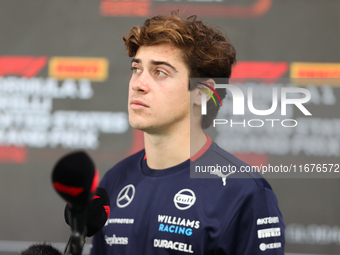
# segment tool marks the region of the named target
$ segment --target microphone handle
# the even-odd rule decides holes
[[[85,235],[79,235],[79,233],[76,235],[75,236],[73,232],[69,238],[69,239],[64,251],[64,255],[81,255],[82,253],[83,248],[85,244],[86,233]]]
[[[72,208],[69,211],[68,215],[68,219],[70,223],[72,232],[70,236],[69,240],[66,246],[64,254],[67,255],[81,255],[85,242],[85,238],[87,233],[86,224],[87,212],[87,208],[81,207],[72,206],[72,204],[71,203]]]
[[[79,234],[80,233],[72,233],[69,239],[68,245],[65,250],[65,255],[81,255],[82,253],[83,247],[85,243],[85,238],[84,236]]]

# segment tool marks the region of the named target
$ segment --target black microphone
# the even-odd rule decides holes
[[[53,185],[56,190],[62,198],[74,205],[81,206],[86,206],[90,200],[93,194],[97,187],[99,180],[99,175],[92,160],[84,151],[79,151],[68,154],[60,159],[56,164],[53,170],[52,175],[52,179]]]
[[[58,194],[69,203],[69,220],[72,232],[70,239],[65,251],[69,248],[69,254],[76,255],[80,255],[84,244],[86,232],[86,227],[87,207],[98,185],[99,179],[99,174],[91,158],[83,151],[77,151],[69,154],[61,158],[56,164],[52,173],[52,179],[53,185]]]
[[[107,192],[104,188],[98,187],[94,194],[94,195],[88,206],[87,212],[86,231],[87,231],[86,236],[91,237],[101,229],[102,229],[110,215],[110,201],[109,196]],[[66,223],[70,226],[69,218],[70,204],[68,203],[65,207],[64,215]]]

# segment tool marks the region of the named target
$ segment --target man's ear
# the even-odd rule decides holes
[[[213,79],[209,79],[201,82],[198,82],[198,86],[192,91],[193,93],[192,99],[194,104],[198,105],[202,105],[202,95],[205,94],[206,96],[206,102],[207,102],[211,99],[211,95],[210,97],[209,92],[212,96],[214,92],[209,88],[213,88],[213,90],[215,86],[215,82]]]

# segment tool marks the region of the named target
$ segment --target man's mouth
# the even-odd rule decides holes
[[[135,110],[137,110],[149,108],[149,106],[143,102],[139,100],[132,100],[130,103],[130,107]]]

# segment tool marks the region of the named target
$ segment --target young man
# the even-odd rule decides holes
[[[216,116],[219,106],[215,106],[208,96],[207,111],[211,114],[201,117],[201,101],[205,90],[212,91],[216,78],[229,79],[235,59],[235,50],[226,38],[219,32],[192,17],[181,19],[175,12],[170,16],[156,16],[145,21],[143,27],[133,27],[128,36],[123,38],[129,54],[132,59],[132,75],[129,86],[128,108],[130,125],[134,128],[144,131],[145,149],[120,162],[105,175],[100,185],[108,191],[111,199],[111,212],[110,217],[103,229],[94,236],[91,255],[136,254],[154,255],[173,254],[283,254],[284,240],[284,226],[275,195],[266,181],[255,174],[233,173],[234,178],[224,178],[222,184],[221,178],[205,179],[190,178],[190,165],[195,164],[199,165],[206,164],[232,165],[238,169],[245,164],[219,147],[203,132],[203,128],[207,128]],[[201,78],[197,83],[189,85],[189,78]],[[225,97],[226,91],[221,90],[219,94],[221,98]]]

